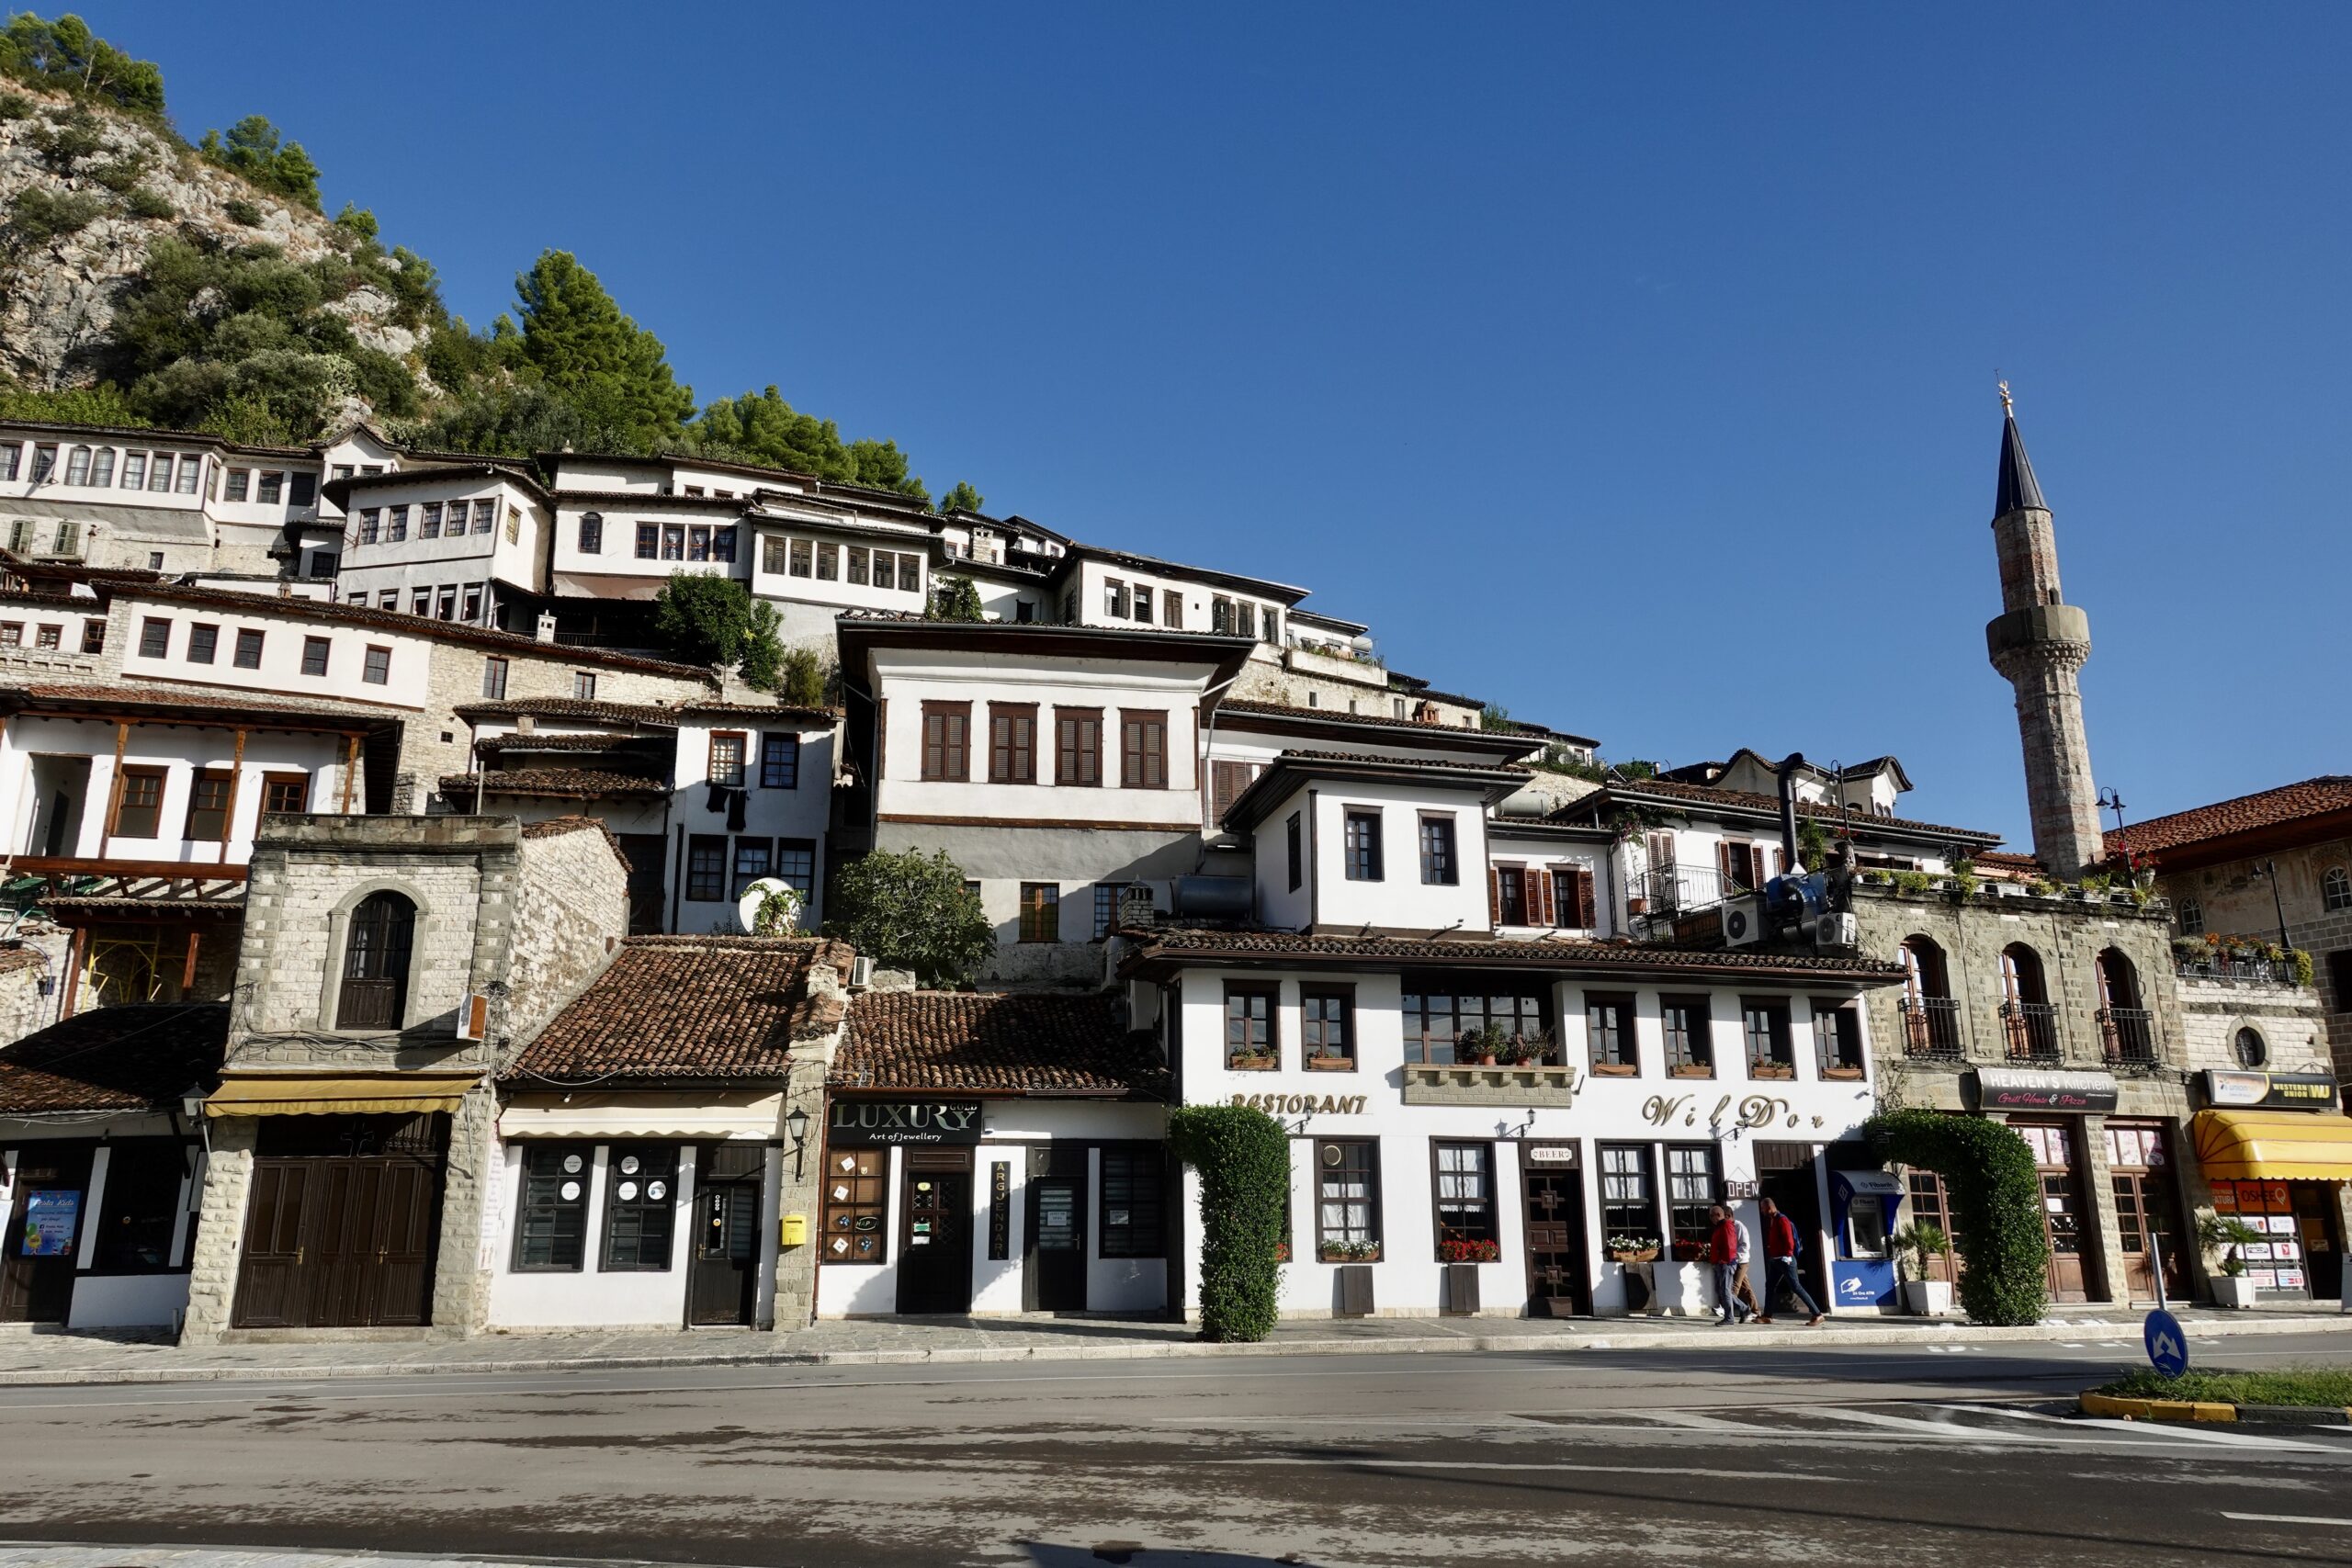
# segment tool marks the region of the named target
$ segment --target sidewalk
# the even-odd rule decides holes
[[[207,1382],[254,1375],[323,1379],[444,1373],[501,1373],[726,1365],[854,1366],[1317,1354],[1713,1350],[1733,1348],[1962,1347],[2029,1342],[2139,1341],[2143,1311],[2076,1306],[2029,1328],[1984,1327],[1950,1320],[1834,1319],[1810,1330],[1794,1319],[1770,1327],[1715,1328],[1708,1319],[1390,1318],[1283,1321],[1268,1341],[1250,1345],[1205,1345],[1192,1325],[1149,1321],[1056,1318],[831,1320],[778,1335],[734,1329],[638,1333],[492,1333],[475,1337],[249,1343],[186,1348],[153,1340],[92,1333],[36,1332],[0,1336],[0,1386]],[[2317,1332],[2343,1333],[2352,1355],[2352,1317],[2329,1313],[2181,1308],[2176,1312],[2193,1338]]]

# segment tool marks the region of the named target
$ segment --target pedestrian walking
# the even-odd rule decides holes
[[[1797,1266],[1802,1240],[1792,1220],[1768,1197],[1760,1204],[1767,1267],[1766,1301],[1768,1304],[1780,1301],[1783,1291],[1809,1313],[1807,1326],[1818,1325],[1824,1314],[1803,1282]]]
[[[1749,1230],[1735,1211],[1730,1217],[1736,1239],[1736,1261],[1733,1282],[1733,1296],[1745,1304],[1754,1322],[1770,1325],[1772,1320],[1769,1314],[1769,1303],[1758,1301],[1751,1280],[1751,1264],[1753,1260],[1753,1244]]]
[[[1709,1260],[1713,1269],[1718,1299],[1721,1309],[1718,1325],[1733,1325],[1752,1314],[1752,1310],[1739,1302],[1736,1291],[1740,1245],[1738,1229],[1726,1206],[1719,1202],[1711,1206],[1711,1225]]]

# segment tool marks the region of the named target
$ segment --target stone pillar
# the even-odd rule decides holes
[[[763,1175],[759,1217],[760,1244],[758,1274],[756,1282],[753,1327],[762,1331],[772,1331],[776,1325],[776,1305],[780,1245],[779,1238],[781,1163],[781,1145],[772,1139],[763,1149]]]
[[[808,1241],[802,1246],[778,1248],[775,1265],[774,1325],[786,1332],[808,1325],[815,1312],[824,1160],[823,1135],[827,1064],[823,1061],[795,1062],[785,1095],[785,1116],[798,1109],[808,1115],[805,1143],[796,1149],[788,1135],[777,1150],[776,1215],[799,1214],[807,1220]],[[770,1220],[771,1238],[775,1235],[775,1220]],[[808,1049],[796,1043],[796,1052]]]
[[[485,1192],[501,1176],[493,1135],[497,1105],[492,1089],[485,1082],[468,1091],[452,1116],[432,1294],[432,1328],[436,1337],[472,1335],[485,1327],[489,1277],[481,1261]]]
[[[2087,1234],[2083,1239],[2086,1262],[2095,1258],[2106,1288],[2105,1302],[2119,1305],[2127,1304],[2132,1299],[2105,1135],[2107,1117],[2090,1114],[2080,1119]]]
[[[208,1127],[209,1151],[196,1235],[190,1256],[191,1271],[188,1304],[180,1339],[183,1345],[218,1344],[230,1323],[237,1282],[259,1122],[252,1118],[212,1119]]]

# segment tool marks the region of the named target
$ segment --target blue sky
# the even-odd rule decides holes
[[[2027,836],[2013,711],[1981,637],[1998,603],[1989,532],[1998,423],[1995,370],[2006,375],[2058,528],[2067,597],[2089,609],[2097,649],[2084,678],[2095,771],[2143,817],[2347,766],[2346,386],[2352,220],[2339,73],[2352,34],[2344,8],[1736,6],[1477,8],[447,6],[424,0],[350,19],[306,6],[86,5],[94,27],[162,66],[185,132],[266,112],[322,164],[329,209],[356,199],[439,267],[452,309],[484,322],[542,247],[578,253],[706,399],[775,383],[796,405],[907,446],[933,491],[969,478],[990,502],[1083,538],[1311,585],[1316,607],[1372,623],[1392,666],[1603,741],[1605,752],[1688,761],[1744,746],[1850,760],[1893,750],[1917,782],[1909,814]]]

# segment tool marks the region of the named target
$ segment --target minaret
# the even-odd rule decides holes
[[[1985,628],[1991,663],[2015,688],[2036,855],[2051,876],[2070,881],[2105,858],[2076,674],[2091,649],[2086,614],[2062,600],[2052,513],[2044,502],[2014,419],[2009,388],[2000,383],[2004,419],[1994,531],[2005,611]]]

